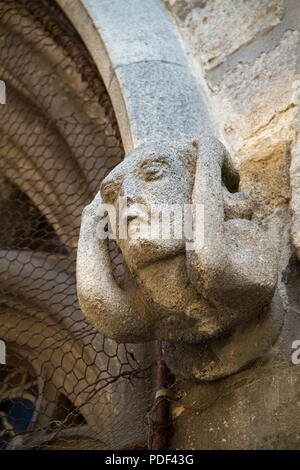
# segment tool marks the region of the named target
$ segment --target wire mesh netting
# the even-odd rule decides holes
[[[152,404],[154,363],[153,345],[134,345],[118,344],[96,332],[84,317],[77,303],[75,272],[76,249],[82,209],[93,198],[102,178],[122,159],[124,153],[111,102],[95,66],[77,33],[54,1],[0,0],[0,79],[6,83],[6,105],[0,105],[0,338],[6,346],[6,364],[0,365],[0,449],[31,448],[119,448],[143,439],[148,433],[147,415]],[[112,244],[110,252],[115,278],[126,289],[127,271],[117,247]]]

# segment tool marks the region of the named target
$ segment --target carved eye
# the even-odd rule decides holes
[[[155,160],[157,161],[150,160],[152,161],[147,161],[142,164],[141,167],[142,174],[145,181],[150,181],[159,179],[164,176],[167,166],[166,162],[161,160]]]
[[[115,201],[117,197],[119,189],[119,185],[116,184],[112,182],[108,182],[108,183],[102,185],[100,191],[101,191],[101,195],[104,202],[105,203],[113,204]]]

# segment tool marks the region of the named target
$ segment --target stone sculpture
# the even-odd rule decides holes
[[[252,212],[252,201],[248,195],[238,192],[239,177],[224,146],[214,137],[202,137],[188,141],[154,143],[141,146],[128,153],[125,159],[102,181],[101,190],[90,205],[84,209],[78,249],[77,270],[77,288],[81,308],[92,324],[105,335],[119,342],[143,342],[157,339],[165,341],[168,363],[177,375],[187,379],[209,381],[231,375],[267,352],[278,337],[283,318],[279,297],[276,293],[277,275],[276,253],[264,232],[250,220]],[[204,220],[202,240],[195,231],[192,249],[187,247],[190,241],[182,229],[182,238],[130,237],[130,227],[138,222],[140,230],[147,229],[151,221],[149,216],[151,207],[168,204],[178,208],[191,204],[194,227],[197,206],[203,208]],[[99,238],[97,228],[107,216],[99,210],[103,203],[112,205],[117,210],[117,221],[128,225],[128,237],[122,237],[116,229],[116,240],[134,281],[125,289],[120,288],[113,277],[107,239]],[[120,197],[127,200],[126,210],[121,210]]]

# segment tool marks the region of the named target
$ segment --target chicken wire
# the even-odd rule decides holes
[[[152,406],[155,353],[152,344],[136,345],[118,344],[98,333],[84,317],[77,303],[75,273],[76,251],[82,208],[93,199],[102,178],[123,158],[124,152],[111,102],[100,77],[87,51],[77,33],[54,1],[0,0],[0,79],[6,83],[6,104],[0,106],[0,339],[6,346],[6,364],[0,365],[0,449],[57,448],[116,449],[142,441],[149,431],[147,417]],[[125,289],[129,276],[117,246],[111,243],[110,250],[114,275],[118,283]]]

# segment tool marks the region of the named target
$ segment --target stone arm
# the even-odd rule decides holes
[[[107,239],[100,239],[97,235],[97,226],[101,219],[101,216],[97,215],[97,209],[102,202],[100,193],[98,193],[92,203],[83,210],[77,257],[77,292],[80,305],[83,312],[87,318],[96,329],[106,336],[119,342],[139,342],[144,341],[147,335],[144,331],[150,331],[148,325],[145,325],[145,315],[139,315],[132,305],[130,294],[120,288],[113,277]]]
[[[242,218],[243,209],[247,208],[247,195],[240,193],[231,194],[227,188],[236,190],[238,183],[238,175],[224,146],[216,139],[211,138],[198,144],[198,157],[196,166],[194,187],[192,197],[193,222],[195,223],[196,206],[203,203],[204,215],[204,226],[203,237],[195,233],[193,250],[187,251],[187,267],[190,279],[202,296],[214,304],[246,310],[256,310],[270,302],[274,294],[277,281],[277,261],[276,254],[268,238],[258,226],[250,221]]]

